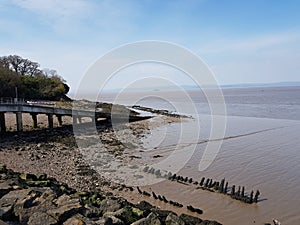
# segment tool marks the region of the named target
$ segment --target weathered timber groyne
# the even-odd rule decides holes
[[[219,181],[208,178],[202,177],[201,181],[196,181],[195,179],[175,174],[173,174],[170,172],[164,172],[164,173],[160,170],[158,169],[150,168],[147,166],[142,170],[146,173],[149,173],[154,175],[155,176],[168,179],[171,181],[174,181],[180,183],[186,184],[195,185],[197,189],[223,194],[231,197],[231,198],[248,204],[257,203],[259,202],[260,191],[256,189],[255,195],[253,189],[248,196],[247,194],[246,194],[244,186],[240,186],[236,187],[236,185],[229,186],[228,180],[227,182],[224,177],[221,181]]]

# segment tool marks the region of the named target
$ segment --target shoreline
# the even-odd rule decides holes
[[[191,196],[186,200],[177,197],[177,190],[183,191],[192,195],[196,194],[195,189],[184,185],[179,185],[169,182],[160,183],[151,187],[140,188],[150,193],[153,191],[158,194],[164,195],[168,200],[178,201],[184,205],[182,209],[163,202],[156,201],[148,196],[140,195],[135,187],[133,192],[126,187],[118,184],[113,184],[92,169],[83,158],[80,150],[76,148],[76,143],[72,131],[72,126],[65,126],[60,128],[30,131],[16,136],[16,133],[8,134],[5,139],[0,138],[0,163],[8,159],[10,168],[20,172],[41,173],[46,173],[60,181],[66,182],[69,186],[78,190],[87,191],[91,191],[95,190],[100,193],[102,192],[106,193],[110,192],[114,196],[124,197],[127,200],[136,204],[140,201],[144,200],[165,210],[173,211],[179,215],[183,213],[203,219],[213,220],[215,214],[218,221],[222,222],[220,214],[210,209],[208,210],[205,202],[195,203],[195,201],[191,201]],[[152,119],[130,123],[131,128],[134,132],[138,140],[147,136],[151,131],[150,127],[157,127],[181,121],[176,118],[156,117]],[[107,144],[107,149],[119,153],[113,156],[128,162],[136,159],[129,156],[136,156],[128,153],[125,146],[121,146],[115,141],[108,128],[102,125],[102,129],[98,136]],[[222,198],[213,194],[198,192],[202,196],[208,196],[203,198],[213,201],[221,201],[227,204],[231,203],[230,199],[221,200]],[[205,212],[200,216],[185,209],[189,205],[197,206]],[[255,210],[253,206],[249,211]],[[244,206],[245,210],[249,207]],[[165,124],[161,123],[165,120]],[[240,203],[233,203],[237,205]]]
[[[72,189],[66,184],[58,181],[44,174],[19,173],[6,168],[6,166],[0,164],[0,225],[9,225],[28,224],[32,225],[49,224],[60,224],[69,225],[73,224],[114,225],[115,224],[124,225],[128,224],[137,225],[169,224],[222,225],[215,221],[210,221],[204,220],[184,214],[178,215],[171,211],[162,210],[152,205],[145,201],[141,201],[137,204],[130,203],[125,198],[115,197],[108,193],[105,194],[97,192],[82,192]]]
[[[158,205],[161,210],[169,210],[175,212],[179,215],[183,213],[189,215],[201,218],[194,213],[190,212],[186,209],[182,210],[178,210],[175,206],[165,205],[154,203],[146,196],[142,197],[137,194],[136,190],[132,192],[120,184],[115,184],[108,181],[90,167],[83,158],[80,151],[76,146],[76,142],[74,138],[71,125],[65,125],[65,126],[52,129],[32,130],[17,135],[12,131],[0,137],[0,164],[5,164],[8,168],[20,173],[44,174],[66,184],[77,191],[83,191],[103,193],[110,193],[118,198],[123,197],[129,201],[136,204],[142,200],[149,202],[154,205]],[[114,140],[111,140],[111,131],[104,125],[99,133],[100,139],[106,143],[107,149],[112,148],[114,153],[119,151],[123,152],[123,147],[119,145],[114,145]],[[130,123],[131,127],[138,139],[146,135],[149,130],[149,121],[145,120]],[[170,117],[172,118],[164,118],[164,123],[178,122],[178,118]],[[160,126],[162,121],[158,122],[153,120],[151,126]]]

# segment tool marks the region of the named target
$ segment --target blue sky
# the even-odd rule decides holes
[[[144,40],[159,40],[176,43],[189,49],[205,61],[214,73],[217,80],[220,84],[253,83],[260,83],[294,81],[300,81],[300,1],[258,0],[247,1],[203,0],[166,0],[162,1],[148,0],[49,0],[0,0],[0,55],[16,54],[40,63],[42,68],[49,68],[57,70],[59,74],[65,78],[74,91],[87,70],[96,60],[111,49],[127,43]],[[178,75],[177,82],[183,84],[189,84],[190,80]],[[120,87],[124,81],[116,79],[112,87]],[[159,73],[160,66],[153,69],[154,73]]]

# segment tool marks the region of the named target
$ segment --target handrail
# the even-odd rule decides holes
[[[43,100],[26,100],[23,98],[18,98],[4,97],[0,97],[0,105],[6,104],[17,105],[45,105],[49,107],[55,107],[55,102],[51,101]]]

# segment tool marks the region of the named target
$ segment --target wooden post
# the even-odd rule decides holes
[[[62,115],[57,115],[57,119],[58,119],[59,126],[62,126]]]
[[[73,121],[73,125],[77,124],[77,116],[73,115],[72,117]]]
[[[93,125],[94,124],[96,123],[96,117],[91,117]]]
[[[49,128],[53,128],[53,114],[48,114],[48,126]]]
[[[17,130],[18,132],[22,132],[23,130],[22,114],[22,112],[17,112],[16,115]]]
[[[0,127],[1,133],[7,132],[6,131],[5,118],[5,114],[6,113],[2,112],[0,114]]]
[[[37,114],[35,113],[31,113],[31,115],[33,122],[33,128],[37,128],[38,127],[37,118]]]

